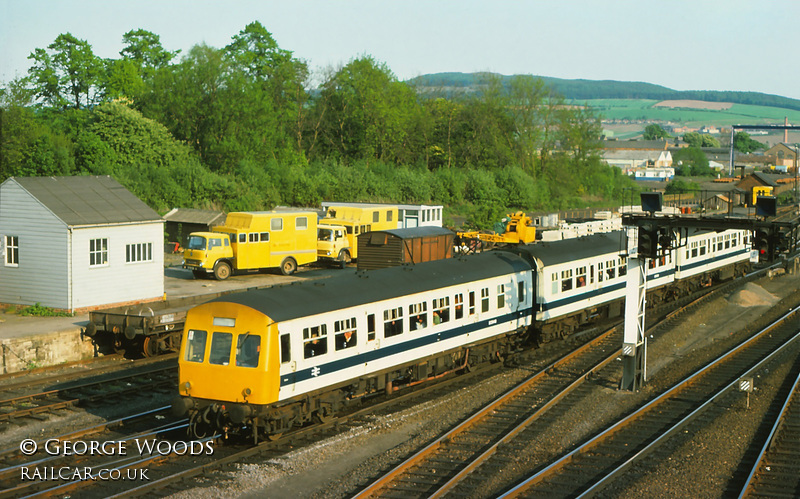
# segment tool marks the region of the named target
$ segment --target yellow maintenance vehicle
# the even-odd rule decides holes
[[[458,232],[457,235],[461,242],[461,252],[473,252],[490,247],[496,244],[525,244],[534,242],[536,237],[536,229],[533,225],[533,220],[521,211],[508,215],[499,223],[495,225],[495,231],[491,232],[477,231]]]

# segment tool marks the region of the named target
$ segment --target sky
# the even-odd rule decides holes
[[[0,82],[26,75],[32,61],[26,58],[37,48],[46,48],[58,35],[67,32],[89,43],[98,57],[119,58],[123,33],[141,28],[159,35],[164,49],[186,53],[192,46],[203,43],[221,49],[250,22],[259,21],[273,36],[280,47],[305,60],[317,76],[366,54],[387,65],[401,81],[427,73],[489,71],[506,75],[525,74],[570,79],[637,81],[656,84],[677,90],[726,90],[759,92],[800,99],[800,0],[751,1],[747,0],[403,0],[241,0],[0,0]]]

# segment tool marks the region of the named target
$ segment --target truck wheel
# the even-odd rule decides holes
[[[293,274],[297,269],[297,264],[294,258],[290,257],[286,257],[282,262],[280,266],[280,270],[281,274],[287,276]]]
[[[216,279],[221,281],[226,279],[230,276],[231,272],[231,268],[229,264],[225,262],[217,262],[214,267],[214,275]]]
[[[346,268],[346,265],[351,262],[351,258],[348,250],[341,250],[338,256],[337,260],[339,263],[342,269]]]

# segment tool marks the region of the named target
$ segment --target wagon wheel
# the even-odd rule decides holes
[[[142,346],[142,352],[145,357],[155,357],[160,353],[159,342],[157,338],[152,336],[146,336],[143,341]]]

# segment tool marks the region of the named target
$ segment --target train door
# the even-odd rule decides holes
[[[280,359],[281,365],[280,369],[281,373],[281,390],[286,390],[292,394],[295,390],[297,364],[296,360],[292,358],[291,337],[289,333],[284,333],[280,335]]]
[[[366,320],[367,331],[367,335],[366,350],[376,350],[379,346],[380,341],[377,337],[376,330],[376,321],[374,313],[367,313]]]

